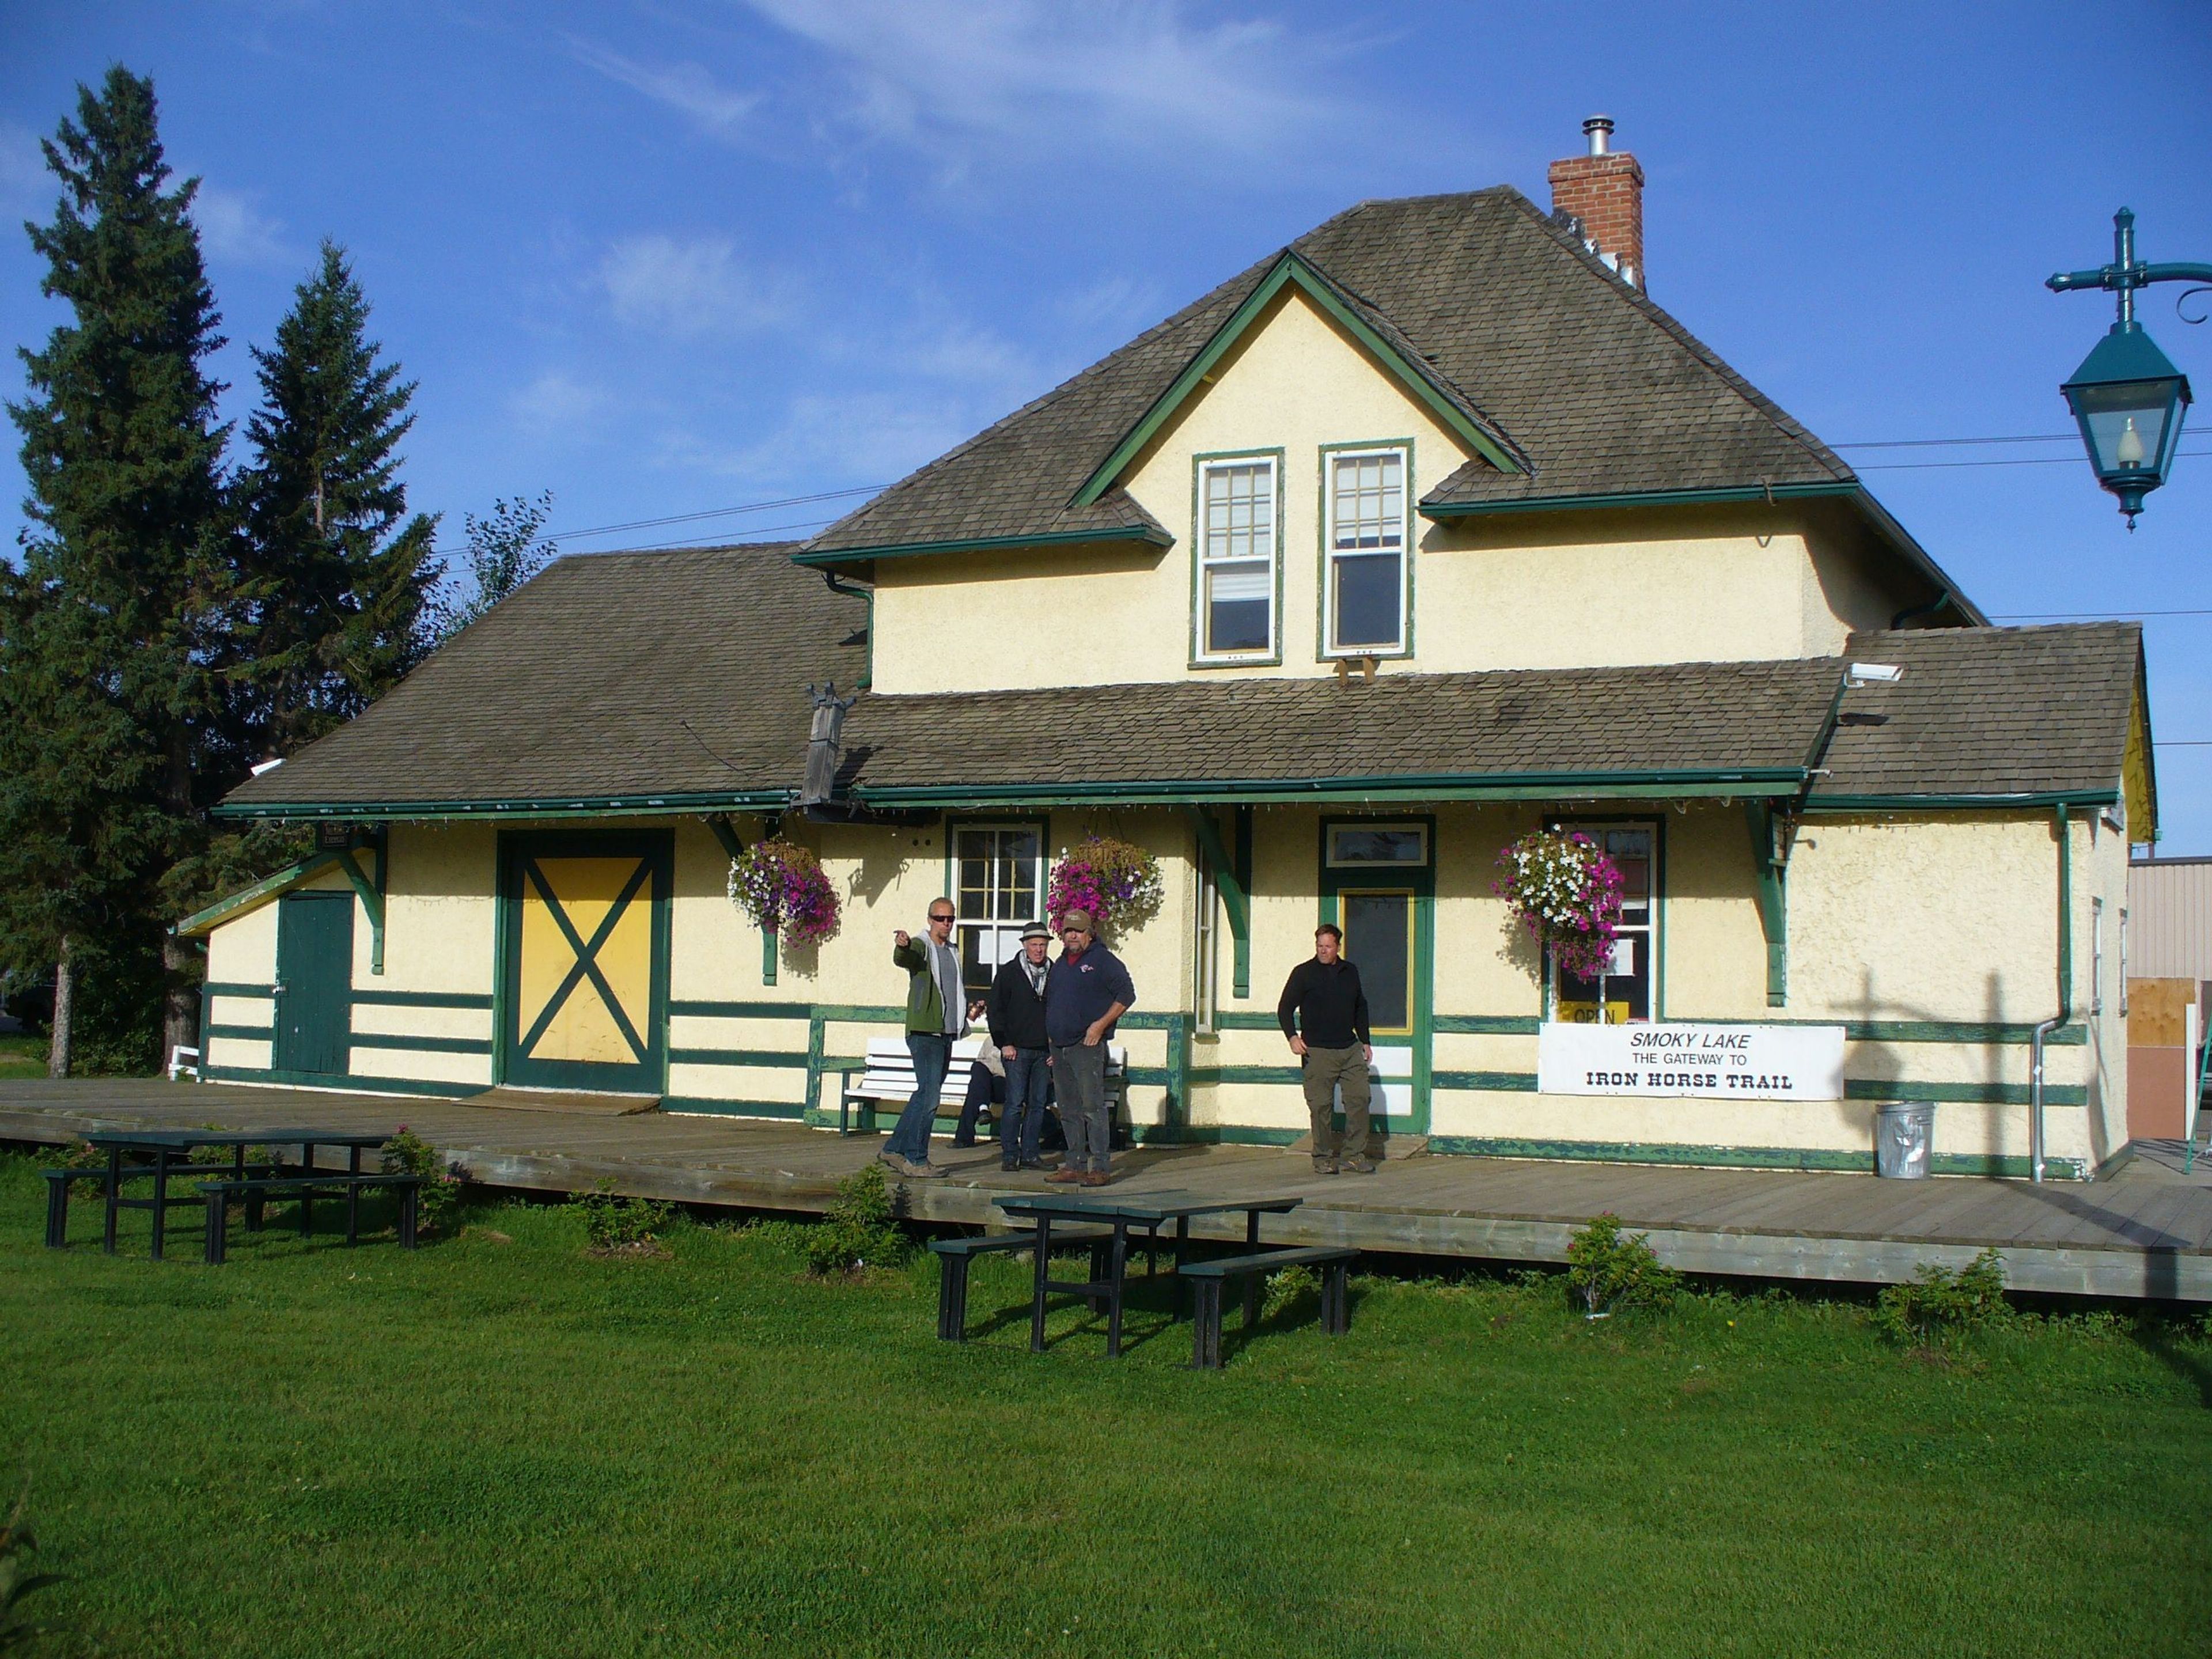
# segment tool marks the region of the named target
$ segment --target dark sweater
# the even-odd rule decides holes
[[[1302,963],[1291,973],[1278,1006],[1278,1017],[1285,1037],[1299,1034],[1311,1048],[1338,1048],[1371,1042],[1369,1010],[1357,966],[1344,957],[1325,966],[1316,957]]]
[[[1001,964],[994,977],[988,998],[987,1015],[991,1041],[996,1047],[1040,1049],[1048,1047],[1045,1002],[1032,987],[1023,955],[1018,954]]]
[[[1052,963],[1047,987],[1046,1022],[1050,1043],[1065,1047],[1082,1044],[1089,1026],[1105,1016],[1112,1005],[1134,1006],[1133,986],[1125,967],[1105,946],[1094,942],[1076,959],[1063,954]],[[1110,1040],[1115,1030],[1109,1025],[1103,1035]]]

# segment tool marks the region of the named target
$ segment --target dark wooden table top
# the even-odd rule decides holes
[[[1286,1212],[1304,1202],[1303,1195],[1280,1194],[1236,1197],[1172,1190],[1146,1193],[1079,1193],[1007,1195],[994,1200],[1000,1207],[1012,1213],[1117,1219],[1155,1223],[1201,1215],[1231,1212]]]

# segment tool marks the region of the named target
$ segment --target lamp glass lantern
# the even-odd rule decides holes
[[[2188,381],[2136,323],[2130,320],[2115,325],[2062,387],[2100,484],[2117,497],[2131,529],[2147,494],[2166,482],[2191,397]]]

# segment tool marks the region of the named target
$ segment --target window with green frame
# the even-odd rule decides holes
[[[1199,483],[1198,656],[1206,660],[1267,656],[1275,651],[1278,538],[1276,463],[1271,456],[1202,462]]]
[[[1380,447],[1371,450],[1333,453],[1328,459],[1327,560],[1324,580],[1324,635],[1328,654],[1395,653],[1407,648],[1407,456],[1402,447]]]

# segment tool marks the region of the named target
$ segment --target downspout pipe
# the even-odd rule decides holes
[[[2071,958],[2070,828],[2069,809],[2063,802],[2054,808],[2054,826],[2058,845],[2057,890],[2057,978],[2058,1011],[2055,1016],[2035,1024],[2032,1036],[2030,1152],[2032,1182],[2040,1183],[2045,1180],[2046,1160],[2045,1109],[2045,1047],[2050,1034],[2070,1018]]]
[[[822,573],[826,586],[831,592],[845,597],[860,598],[866,604],[864,627],[866,646],[863,668],[857,683],[857,690],[871,690],[872,677],[874,609],[875,589],[872,584],[860,584],[842,577],[835,570],[824,568]]]

